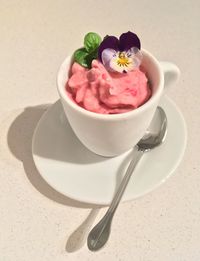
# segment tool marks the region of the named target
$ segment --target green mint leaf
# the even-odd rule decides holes
[[[93,32],[89,32],[91,33],[86,34],[84,38],[84,46],[88,53],[90,53],[94,51],[94,50],[98,48],[102,40],[100,36],[97,34]]]
[[[98,57],[98,48],[94,50],[91,54],[91,56],[94,58],[92,59],[97,59]]]
[[[88,54],[88,56],[86,58],[88,66],[88,68],[91,68],[92,66],[91,67],[92,63],[93,59],[94,61],[94,57],[92,55]]]
[[[84,67],[88,68],[91,65],[89,64],[88,63],[88,53],[85,48],[81,48],[77,50],[76,50],[74,54],[74,60],[78,63]]]

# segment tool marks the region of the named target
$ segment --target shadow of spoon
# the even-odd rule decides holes
[[[93,208],[90,212],[86,219],[84,221],[69,237],[67,241],[66,246],[65,248],[67,252],[74,252],[78,250],[84,246],[86,242],[88,234],[91,229],[98,214],[100,210],[100,208]]]

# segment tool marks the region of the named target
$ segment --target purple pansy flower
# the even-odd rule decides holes
[[[130,32],[124,33],[120,36],[119,40],[114,36],[109,36],[105,37],[103,41],[101,43],[98,50],[98,55],[99,59],[109,71],[116,71],[121,73],[125,73],[135,69],[136,68],[140,66],[142,58],[142,54],[140,50],[141,46],[140,41],[137,35],[129,31]]]

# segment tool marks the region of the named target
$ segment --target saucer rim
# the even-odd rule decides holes
[[[185,120],[182,113],[179,108],[173,100],[166,95],[165,95],[160,99],[165,99],[169,103],[171,103],[174,108],[178,113],[181,120],[181,122],[183,126],[183,131],[184,135],[182,147],[181,151],[177,158],[176,162],[171,170],[166,176],[149,189],[144,190],[143,192],[126,198],[122,197],[121,202],[127,202],[133,200],[138,199],[152,192],[159,187],[169,179],[175,171],[179,165],[184,155],[187,143],[187,128]],[[32,150],[31,150],[34,163],[37,170],[42,178],[43,179],[44,179],[46,183],[56,191],[61,194],[71,199],[81,203],[88,204],[103,206],[107,206],[111,203],[111,199],[110,202],[102,200],[102,201],[89,198],[88,199],[85,195],[83,200],[82,198],[69,194],[61,189],[56,188],[55,185],[50,182],[43,175],[41,170],[37,163],[37,158],[41,158],[34,153],[34,146],[37,132],[46,115],[47,114],[48,114],[52,107],[56,105],[60,100],[57,100],[56,102],[52,104],[42,116],[39,121],[34,131],[32,139]],[[127,153],[131,150],[128,151],[124,153]]]

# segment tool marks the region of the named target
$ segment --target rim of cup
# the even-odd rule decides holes
[[[80,113],[81,114],[91,118],[105,120],[111,121],[114,120],[118,120],[127,119],[131,117],[133,117],[133,115],[140,114],[144,111],[148,109],[148,107],[152,105],[157,98],[161,96],[162,90],[161,86],[165,87],[164,86],[164,76],[160,65],[156,58],[149,52],[144,49],[140,50],[142,51],[143,55],[152,60],[158,72],[158,77],[159,87],[151,97],[143,104],[137,108],[131,110],[127,112],[115,114],[102,114],[86,110],[77,104],[72,100],[70,98],[67,93],[66,89],[66,85],[68,78],[68,73],[66,70],[66,66],[69,66],[69,70],[71,66],[71,56],[67,56],[61,65],[58,71],[57,78],[57,89],[60,96],[72,109]],[[146,67],[145,69],[147,73],[147,78],[148,76],[148,70]],[[62,78],[65,76],[65,79]]]

